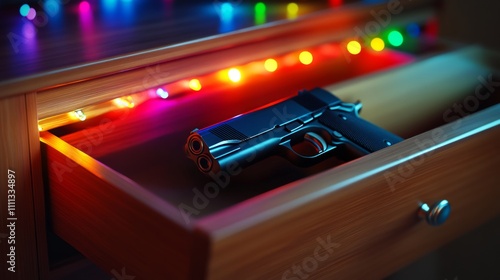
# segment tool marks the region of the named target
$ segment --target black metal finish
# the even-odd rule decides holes
[[[365,155],[402,141],[403,139],[360,118],[358,114],[362,104],[345,103],[329,92],[319,88],[308,91],[302,91],[296,96],[271,106],[236,117],[200,130],[196,129],[189,135],[185,148],[188,157],[194,161],[202,172],[206,174],[226,171],[230,174],[231,169],[242,168],[272,155],[280,155],[299,166],[308,166],[313,165],[331,156],[345,156],[346,151],[355,151],[349,155]],[[309,149],[299,148],[305,146],[309,145]]]

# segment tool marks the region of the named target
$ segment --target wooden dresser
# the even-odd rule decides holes
[[[64,279],[51,256],[51,245],[64,241],[114,279],[381,279],[500,215],[500,176],[498,167],[500,163],[500,100],[498,93],[500,55],[481,46],[461,46],[439,39],[416,39],[418,52],[410,53],[395,48],[377,52],[364,47],[358,56],[345,51],[346,44],[357,35],[355,29],[374,22],[374,15],[390,9],[386,3],[353,5],[314,13],[302,17],[165,47],[142,51],[17,79],[0,82],[1,196],[0,247],[2,254],[2,279]],[[282,158],[271,157],[230,177],[226,172],[211,178],[203,177],[185,156],[183,147],[189,132],[296,94],[297,89],[323,87],[347,102],[362,101],[361,117],[405,138],[403,142],[349,162],[342,162],[333,158],[311,168],[297,168]],[[436,16],[434,1],[400,1],[405,12],[392,14],[391,26],[405,26],[414,22],[426,22]],[[11,234],[15,237],[15,274],[3,268]],[[240,84],[221,80],[231,66],[243,72]],[[262,71],[264,61],[272,56],[280,65],[275,74]],[[301,50],[307,50],[315,56],[312,64],[303,66],[298,59]],[[15,189],[15,209],[10,215],[7,194]],[[160,87],[171,95],[165,100],[154,95]],[[197,78],[203,89],[194,91],[190,80]],[[67,262],[65,270],[79,270]],[[15,230],[4,231],[14,221]],[[452,209],[448,219],[443,212]]]

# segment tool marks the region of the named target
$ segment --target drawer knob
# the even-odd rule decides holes
[[[442,200],[434,204],[431,208],[427,203],[420,204],[419,213],[419,217],[425,219],[428,224],[433,226],[437,226],[443,224],[448,218],[450,214],[451,208],[449,202],[446,200]]]

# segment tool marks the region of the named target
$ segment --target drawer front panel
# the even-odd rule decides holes
[[[497,170],[500,163],[500,148],[496,141],[500,136],[500,127],[497,120],[500,110],[498,106],[457,123],[453,123],[417,136],[394,146],[302,181],[285,187],[273,196],[254,199],[245,205],[207,219],[200,224],[212,241],[211,257],[208,269],[209,279],[233,279],[239,275],[248,275],[250,279],[304,279],[309,276],[313,279],[379,279],[498,215],[500,211],[500,175]],[[434,203],[443,199],[448,200],[452,208],[450,218],[441,226],[431,226],[416,217],[421,203]]]
[[[190,275],[191,255],[194,242],[192,231],[181,220],[175,209],[148,192],[138,185],[49,133],[42,134],[42,140],[45,144],[46,166],[49,182],[49,208],[52,230],[93,262],[115,277],[136,277],[142,279],[189,279]],[[195,252],[203,252],[199,247]]]

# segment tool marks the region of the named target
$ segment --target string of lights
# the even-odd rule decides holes
[[[286,68],[295,65],[307,66],[314,63],[315,59],[344,59],[345,55],[355,56],[363,52],[381,52],[388,48],[396,49],[404,46],[406,37],[417,37],[421,35],[422,26],[415,23],[402,28],[393,28],[384,31],[372,38],[352,38],[345,41],[326,44],[308,49],[266,58],[243,65],[236,66],[221,70],[214,76],[214,73],[179,81],[169,84],[156,87],[143,92],[114,99],[105,103],[93,105],[82,108],[78,108],[68,113],[50,117],[39,120],[39,131],[48,130],[65,125],[77,122],[81,122],[114,110],[123,109],[132,109],[141,103],[151,98],[168,99],[184,93],[202,91],[205,84],[221,83],[219,82],[238,84],[255,75],[269,74],[278,71],[286,71]],[[265,22],[266,8],[265,3],[260,2],[254,5],[256,23],[260,21]],[[286,7],[289,19],[294,19],[297,15],[300,6],[294,3],[289,3]],[[19,9],[22,16],[28,17],[32,9],[29,5],[25,4]],[[343,1],[331,1],[333,7],[339,7]],[[215,82],[213,77],[217,77]]]

